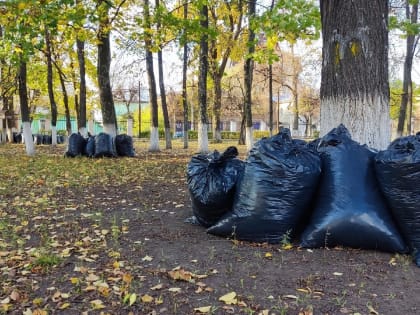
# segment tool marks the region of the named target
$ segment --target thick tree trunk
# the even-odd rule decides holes
[[[53,84],[53,74],[52,53],[50,33],[48,29],[46,29],[45,32],[46,49],[47,65],[47,82],[49,99],[50,103],[51,113],[51,117],[52,145],[55,146],[57,145],[56,129],[57,119],[57,106],[55,100]]]
[[[183,136],[184,144],[183,148],[186,149],[188,148],[188,111],[187,88],[187,78],[188,56],[188,49],[187,38],[184,38],[185,42],[183,48],[183,63],[182,94],[183,116]],[[188,0],[184,0],[183,11],[183,17],[186,22],[188,18]],[[188,33],[184,30],[184,37]],[[191,119],[193,123],[193,114]]]
[[[390,140],[389,86],[388,85],[388,35],[387,31],[388,11],[388,2],[384,0],[377,0],[367,1],[361,0],[345,1],[320,0],[322,26],[323,48],[323,60],[321,84],[321,136],[325,134],[342,123],[349,129],[354,140],[377,149],[386,148]]]
[[[98,35],[98,46],[97,44],[98,51],[97,72],[100,100],[104,131],[106,133],[113,137],[117,136],[117,123],[112,91],[110,81],[110,67],[111,59],[110,36],[110,24],[107,11],[101,18]]]
[[[413,59],[416,47],[416,35],[409,34],[406,38],[406,51],[403,74],[403,90],[401,99],[400,108],[397,127],[397,136],[400,137],[404,134],[404,126],[406,120],[407,122],[406,126],[407,126],[406,130],[407,134],[411,134],[412,91],[412,71]],[[407,0],[406,9],[406,18],[410,20],[413,24],[417,23],[418,15],[418,4],[414,4],[410,10],[410,6]]]
[[[79,132],[84,136],[87,136],[87,127],[86,129],[87,124],[86,91],[86,79],[85,58],[84,47],[85,43],[84,41],[77,39],[76,44],[77,42],[77,52],[79,68],[80,83],[79,84],[79,95],[78,112],[77,123]]]
[[[20,63],[18,79],[19,87],[19,96],[21,112],[21,116],[23,133],[23,137],[25,145],[27,155],[31,156],[35,155],[35,148],[31,128],[30,115],[28,103],[27,86],[27,69],[26,62],[21,61]]]
[[[198,132],[198,138],[199,152],[203,153],[207,153],[209,151],[208,144],[208,133],[207,100],[207,85],[208,63],[208,37],[206,33],[202,33],[200,41],[199,71],[198,92],[199,96],[200,112],[200,118]],[[206,5],[202,5],[201,10],[201,20],[200,24],[203,29],[208,29],[208,8]]]
[[[249,23],[248,38],[248,55],[245,61],[244,69],[245,101],[244,108],[246,124],[246,142],[247,150],[250,151],[253,145],[253,131],[252,112],[251,108],[252,102],[252,89],[253,73],[254,63],[252,57],[255,50],[254,42],[255,38],[255,33],[251,26],[251,23]],[[248,17],[250,20],[254,18],[256,11],[256,0],[250,0],[248,4]]]

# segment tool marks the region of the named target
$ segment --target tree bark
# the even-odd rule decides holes
[[[390,142],[389,88],[388,81],[388,2],[384,0],[378,0],[366,1],[362,0],[344,1],[320,0],[323,46],[323,61],[321,81],[321,136],[325,134],[342,123],[348,128],[354,140],[377,149],[385,149]]]
[[[167,104],[165,87],[163,71],[163,66],[162,47],[159,48],[158,55],[158,64],[159,78],[159,82],[161,101],[162,115],[163,113],[165,132],[165,149],[171,149],[172,147],[171,138],[170,123]],[[159,5],[159,0],[155,0],[156,8],[158,8],[160,4]],[[157,25],[157,31],[159,32],[161,27],[160,22]]]
[[[28,104],[27,85],[27,66],[25,61],[21,60],[20,62],[18,79],[19,87],[19,95],[21,114],[24,141],[27,155],[31,156],[35,155],[35,148],[31,130],[30,113]]]
[[[406,134],[411,134],[411,130],[412,92],[412,71],[413,59],[416,47],[417,41],[417,36],[412,34],[408,34],[406,38],[406,52],[403,73],[403,90],[401,99],[400,108],[398,119],[397,130],[397,136],[399,137],[403,136],[404,132],[404,126],[406,120],[407,122]],[[414,24],[417,23],[418,15],[418,4],[412,5],[411,10],[407,0],[406,7],[406,18],[410,20],[410,22]]]
[[[150,34],[146,34],[145,40],[146,60],[146,70],[148,79],[151,116],[150,140],[149,149],[150,152],[155,152],[160,151],[159,144],[158,119],[158,105],[157,96],[156,85],[153,62],[152,45],[152,40]],[[144,0],[144,11],[145,27],[150,29],[151,27],[150,15],[149,6],[149,0]]]
[[[105,10],[105,13],[100,18],[98,37],[98,46],[97,44],[98,51],[97,72],[101,109],[104,129],[104,132],[113,137],[117,136],[117,123],[115,110],[110,80],[110,67],[111,59],[110,36],[110,23],[108,15],[108,10]],[[103,5],[108,6],[108,2],[103,2]]]
[[[70,115],[69,103],[67,90],[65,84],[65,77],[63,72],[56,66],[60,81],[62,93],[63,93],[63,101],[65,109],[66,125],[66,130],[68,135],[72,134],[72,129]]]
[[[187,95],[187,79],[188,57],[188,44],[186,36],[187,32],[184,29],[184,36],[185,36],[184,40],[185,42],[183,48],[183,64],[182,93],[183,117],[183,137],[184,143],[183,148],[186,149],[188,148],[188,106]],[[186,22],[188,18],[188,0],[185,0],[183,6],[183,17]],[[193,116],[192,119],[193,121]]]
[[[51,112],[51,118],[52,144],[53,146],[57,145],[57,132],[56,128],[57,120],[57,106],[55,101],[53,83],[53,72],[52,53],[50,33],[47,27],[45,33],[46,50],[47,64],[47,78],[48,92],[50,104]]]
[[[252,112],[251,108],[252,102],[252,88],[253,74],[254,62],[252,56],[255,50],[255,46],[254,42],[255,38],[255,33],[251,26],[251,24],[249,21],[248,38],[248,55],[245,61],[244,68],[244,74],[245,96],[244,108],[246,124],[246,142],[247,150],[250,151],[253,145],[253,131]],[[250,21],[254,18],[256,11],[256,0],[250,0],[248,4],[248,17]]]
[[[268,66],[268,70],[269,90],[269,135],[272,136],[273,134],[273,78],[272,65],[271,62]]]
[[[85,42],[79,39],[76,40],[77,48],[77,53],[79,68],[79,75],[80,79],[79,86],[79,93],[78,112],[77,123],[79,132],[84,136],[88,135],[87,134],[87,124],[86,91],[86,73],[85,58],[85,54],[84,50]]]
[[[198,88],[200,111],[200,118],[198,132],[198,136],[199,152],[204,153],[208,153],[208,128],[207,105],[207,85],[208,63],[208,36],[206,32],[208,28],[208,9],[207,5],[202,5],[200,10],[201,18],[200,24],[204,31],[201,36],[200,43],[199,66],[199,73]]]

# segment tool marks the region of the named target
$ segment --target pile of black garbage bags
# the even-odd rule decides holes
[[[90,135],[86,138],[79,133],[75,133],[71,134],[68,140],[68,147],[65,156],[70,157],[85,156],[94,158],[109,157],[135,157],[135,152],[132,137],[125,134],[120,134],[115,137],[103,132],[95,136]]]
[[[52,143],[52,136],[47,134],[34,134],[32,135],[34,142],[34,144],[39,145],[51,145]],[[23,143],[23,133],[13,132],[12,137],[12,143],[19,144],[19,143]],[[57,135],[56,140],[57,144],[61,144],[65,142],[65,139],[63,135]]]
[[[237,148],[229,147],[224,153],[214,152],[208,155],[198,154],[193,156],[187,167],[187,180],[192,203],[193,220],[207,228],[207,232],[215,235],[254,242],[280,243],[286,236],[303,248],[311,248],[340,246],[398,253],[412,253],[415,263],[420,267],[420,134],[400,138],[392,142],[386,150],[378,152],[354,141],[345,126],[341,125],[321,138],[308,143],[291,137],[289,129],[283,129],[278,135],[262,139],[256,143],[244,161],[239,159]]]

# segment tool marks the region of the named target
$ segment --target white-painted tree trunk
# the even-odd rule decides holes
[[[127,121],[127,135],[131,137],[133,136],[133,119],[129,118]]]
[[[198,129],[198,146],[199,152],[204,154],[209,152],[209,150],[208,143],[209,145],[208,136],[208,125],[201,122],[199,122]]]
[[[85,138],[87,138],[88,134],[88,131],[86,127],[80,127],[78,131],[80,134],[81,135]]]
[[[253,128],[251,127],[246,127],[245,139],[247,151],[249,152],[252,148],[254,143],[253,142]]]
[[[23,135],[24,142],[25,144],[26,152],[28,156],[32,156],[35,155],[35,148],[34,141],[32,136],[32,132],[30,124],[30,122],[24,122],[22,123]]]
[[[117,134],[117,132],[115,124],[104,124],[103,129],[104,133],[108,134],[109,135],[113,138],[115,138]]]
[[[158,127],[151,127],[150,132],[150,136],[149,151],[152,152],[156,152],[160,151],[159,144],[159,136]]]
[[[57,130],[56,126],[52,126],[51,129],[52,145],[52,146],[56,146],[57,144]]]
[[[323,136],[332,129],[337,127],[340,123],[344,124],[351,134],[353,140],[357,141],[361,144],[365,144],[372,148],[380,150],[385,149],[389,145],[391,138],[391,126],[388,108],[386,100],[378,95],[372,95],[359,98],[341,97],[330,97],[321,99],[321,106],[320,135]]]

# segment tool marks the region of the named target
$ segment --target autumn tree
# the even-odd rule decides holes
[[[209,73],[213,82],[213,121],[212,125],[213,133],[213,139],[217,142],[221,142],[221,118],[222,96],[222,81],[228,61],[232,58],[232,52],[239,43],[242,32],[243,15],[243,11],[245,7],[245,3],[241,0],[231,0],[233,1],[215,2],[209,8],[209,21],[214,29],[217,31],[217,36],[212,36],[209,49]]]
[[[388,2],[384,0],[362,1],[364,0],[344,1],[321,0],[320,4],[322,27],[323,49],[323,56],[321,84],[321,135],[325,134],[342,123],[347,127],[356,141],[378,149],[386,148],[389,143],[390,137],[388,67]]]

